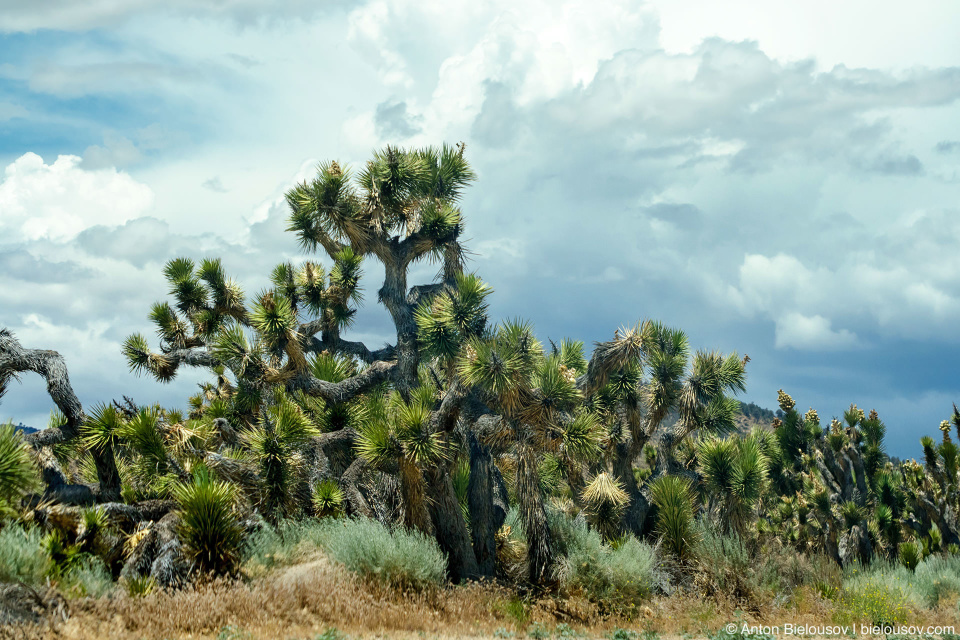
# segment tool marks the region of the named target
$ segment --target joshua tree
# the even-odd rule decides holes
[[[658,478],[671,474],[692,474],[675,462],[674,451],[692,432],[723,433],[732,430],[740,403],[724,394],[744,390],[746,357],[741,360],[736,353],[725,356],[715,352],[696,351],[691,361],[687,337],[683,332],[652,321],[648,321],[618,330],[613,341],[597,344],[586,372],[576,383],[586,397],[586,404],[608,427],[613,473],[629,497],[629,503],[623,513],[623,526],[637,535],[645,534],[651,502],[649,489]],[[642,453],[647,442],[656,444],[655,469],[641,491],[634,474],[633,463]],[[677,421],[668,427],[666,419],[671,414],[677,415]]]
[[[248,308],[239,287],[227,278],[218,260],[205,260],[198,266],[186,257],[169,262],[165,270],[176,304],[157,303],[150,314],[160,337],[160,352],[152,352],[144,335],[132,335],[123,347],[132,368],[166,382],[176,376],[180,366],[224,367],[232,374],[236,388],[229,400],[229,416],[239,427],[271,429],[260,419],[265,407],[271,406],[274,387],[288,394],[323,401],[319,411],[331,411],[386,383],[409,408],[419,401],[421,350],[417,313],[447,291],[464,291],[463,250],[459,240],[464,224],[457,203],[463,188],[475,178],[460,146],[407,150],[388,148],[376,154],[356,176],[336,162],[321,164],[314,181],[297,185],[286,194],[291,213],[289,226],[307,252],[322,249],[334,263],[327,273],[318,263],[280,264],[272,274],[273,289],[258,294]],[[477,565],[446,465],[433,463],[426,471],[433,528],[439,543],[449,556],[451,575],[457,579],[477,574]],[[381,262],[386,275],[377,297],[390,313],[398,335],[396,343],[377,350],[342,338],[340,332],[352,322],[360,296],[361,261],[368,256]],[[464,394],[454,380],[428,406],[421,427],[427,436],[444,438],[455,428]],[[357,359],[365,366],[335,382],[317,375],[327,354]],[[412,263],[433,259],[443,265],[437,282],[409,287],[406,276]],[[355,484],[368,462],[361,456],[339,477],[346,499],[362,512]],[[338,445],[357,440],[354,429],[340,428],[318,444]]]

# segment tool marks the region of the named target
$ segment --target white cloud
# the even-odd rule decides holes
[[[6,243],[47,239],[59,242],[69,241],[85,229],[97,225],[117,225],[142,215],[153,205],[154,195],[148,186],[137,182],[127,174],[111,169],[86,170],[80,167],[81,157],[62,155],[48,166],[38,154],[26,153],[5,168],[5,179],[0,184],[0,208],[3,212],[0,222],[0,235]]]
[[[832,350],[850,348],[857,344],[856,335],[845,329],[834,331],[829,320],[820,315],[810,317],[794,312],[778,318],[776,322],[775,344],[776,348],[790,348],[814,350]]]

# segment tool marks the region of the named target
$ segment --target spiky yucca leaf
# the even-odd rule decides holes
[[[308,261],[304,263],[296,273],[296,282],[299,289],[299,294],[308,309],[315,314],[320,314],[325,306],[325,281],[326,275],[322,266]]]
[[[668,550],[682,561],[691,556],[697,535],[694,525],[694,510],[692,489],[689,480],[679,476],[665,475],[658,478],[651,486],[651,496],[657,508],[657,530]]]
[[[428,147],[415,151],[416,155],[424,162],[423,188],[426,195],[455,202],[459,199],[462,189],[475,179],[476,175],[463,155],[464,145],[450,146],[445,144],[440,148]]]
[[[127,360],[131,371],[138,374],[150,370],[149,366],[150,360],[150,350],[148,340],[141,334],[137,333],[131,335],[125,339],[122,350]]]
[[[168,472],[168,454],[163,437],[158,428],[158,413],[152,409],[142,408],[131,420],[119,426],[116,432],[117,436],[127,443],[144,459],[155,474],[162,474]]]
[[[201,570],[216,575],[230,575],[236,572],[241,555],[244,535],[235,507],[236,501],[236,488],[231,484],[215,480],[204,466],[199,465],[195,470],[192,482],[177,485],[173,492],[181,513],[179,532],[187,553]]]
[[[561,453],[569,459],[580,462],[594,461],[602,452],[603,440],[606,434],[603,425],[595,414],[585,410],[581,410],[576,413],[573,420],[563,425],[561,432]]]
[[[387,420],[372,420],[360,427],[355,449],[360,456],[376,466],[382,466],[402,454],[402,448],[398,440],[394,438]]]
[[[11,423],[0,424],[0,501],[11,505],[18,504],[21,497],[39,486],[38,471],[31,456],[28,446],[23,440],[21,435]]]
[[[535,401],[541,404],[545,411],[570,410],[582,395],[576,385],[575,376],[561,362],[558,356],[551,355],[541,360],[536,366],[532,376],[531,385],[539,391]]]
[[[592,481],[584,488],[582,495],[583,499],[590,505],[609,504],[618,507],[624,506],[629,500],[628,496],[620,482],[608,473],[604,471],[596,475]]]
[[[468,336],[473,335],[481,335],[485,329],[488,306],[486,299],[492,292],[492,288],[475,274],[458,273],[456,277],[455,295],[451,296],[450,317],[461,333]]]
[[[908,569],[912,571],[918,566],[922,559],[922,547],[917,541],[907,541],[900,544],[898,550],[898,556],[900,563]]]
[[[331,286],[342,292],[344,303],[348,300],[359,304],[363,299],[362,291],[358,287],[362,274],[361,266],[363,261],[363,256],[354,252],[350,247],[345,247],[333,256],[334,265],[330,272],[329,278]]]
[[[455,357],[461,349],[462,335],[453,318],[451,311],[449,298],[444,295],[433,300],[422,303],[416,310],[414,316],[418,330],[418,343],[422,351],[428,358],[435,357],[445,360]]]
[[[516,389],[523,365],[521,358],[511,350],[501,349],[494,341],[475,338],[468,342],[464,355],[458,363],[458,373],[467,385],[477,387],[495,396],[502,396]]]
[[[578,341],[567,338],[563,338],[557,351],[561,363],[569,369],[575,371],[578,375],[586,372],[588,363],[584,355],[584,342]]]
[[[152,306],[149,318],[157,327],[158,336],[173,348],[185,348],[189,335],[187,324],[180,318],[169,304],[165,302],[157,302]]]
[[[320,380],[336,383],[343,381],[357,373],[357,367],[355,361],[347,357],[331,354],[328,352],[322,352],[312,357],[309,362],[311,372],[314,377]]]
[[[624,491],[622,483],[606,472],[601,472],[583,489],[582,496],[585,504],[588,522],[608,541],[616,538],[620,531],[623,511],[629,501],[629,495]]]
[[[330,479],[325,479],[314,484],[312,491],[313,504],[317,515],[320,517],[330,517],[339,515],[342,511],[344,499],[344,494],[336,482]]]
[[[267,292],[258,297],[258,301],[254,305],[250,318],[251,324],[264,339],[271,348],[277,348],[296,338],[297,322],[296,314],[287,298],[274,296],[272,292]]]
[[[424,203],[419,212],[420,218],[419,230],[421,234],[438,246],[456,237],[462,228],[462,219],[461,212],[454,206],[441,200],[431,199]]]
[[[713,437],[700,441],[697,445],[697,457],[700,471],[709,490],[714,493],[721,494],[731,491],[737,462],[737,449],[736,442],[732,439],[722,439]]]
[[[532,324],[528,321],[517,318],[504,321],[500,324],[497,334],[497,341],[508,354],[517,359],[522,375],[529,375],[543,356],[543,349],[541,344],[535,337]]]
[[[430,429],[430,407],[418,402],[408,404],[402,401],[398,393],[394,411],[394,429],[396,437],[401,444],[405,455],[418,465],[423,465],[437,462],[445,458],[447,453],[444,439],[442,433],[432,433]]]
[[[89,415],[87,420],[81,428],[82,444],[89,449],[98,449],[105,446],[115,444],[118,431],[123,425],[122,418],[114,406],[101,403],[94,406]]]

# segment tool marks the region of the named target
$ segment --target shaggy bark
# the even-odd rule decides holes
[[[528,543],[528,576],[531,583],[541,585],[547,581],[554,557],[541,489],[536,455],[528,443],[519,443],[517,449],[517,491]]]
[[[429,508],[439,546],[448,555],[448,570],[452,581],[457,582],[477,578],[479,574],[479,570],[470,539],[449,473],[442,468],[433,467],[426,470],[425,475],[430,499]]]
[[[368,468],[368,464],[363,458],[357,458],[340,477],[339,484],[344,496],[345,508],[347,515],[357,515],[373,519],[374,513],[358,486],[362,473]]]
[[[301,374],[289,381],[286,389],[291,392],[302,391],[310,395],[320,397],[331,403],[340,403],[348,401],[377,385],[397,376],[394,371],[398,364],[394,362],[376,362],[362,372],[338,383],[334,383],[318,379],[308,374]]]
[[[480,444],[473,432],[468,432],[467,436],[470,459],[470,475],[468,487],[468,505],[470,514],[473,548],[480,576],[494,577],[496,571],[496,535],[504,523],[509,507],[509,501],[501,473],[495,465],[489,448]]]
[[[68,442],[77,437],[86,417],[81,404],[71,386],[65,361],[58,352],[49,350],[25,349],[7,329],[0,329],[0,397],[6,389],[9,380],[20,373],[32,372],[42,376],[47,381],[47,390],[51,398],[66,418],[66,424],[58,428],[46,429],[26,436],[25,440],[37,450],[47,489],[45,496],[50,499],[68,503],[81,504],[97,501],[118,501],[120,496],[120,479],[111,445],[107,444],[91,448],[91,452],[96,468],[99,482],[97,486],[75,485],[69,484],[50,449],[53,445]]]

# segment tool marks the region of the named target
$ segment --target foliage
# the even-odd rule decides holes
[[[21,581],[29,585],[40,585],[52,569],[52,560],[44,544],[44,536],[39,529],[32,527],[25,528],[17,524],[10,524],[0,529],[0,582],[16,582]]]
[[[213,479],[206,468],[200,466],[195,470],[192,482],[181,484],[173,490],[181,512],[180,534],[188,554],[200,570],[217,575],[235,573],[239,561],[243,540],[243,531],[235,510],[237,494],[235,487],[225,482]]]
[[[661,578],[656,571],[657,558],[653,548],[631,536],[616,547],[605,544],[597,532],[590,529],[582,519],[573,519],[559,513],[552,513],[551,518],[552,529],[556,536],[561,559],[556,569],[556,577],[562,588],[569,592],[581,592],[607,610],[628,615],[660,585]]]
[[[391,531],[376,521],[367,519],[345,519],[325,522],[319,536],[319,544],[330,558],[363,577],[402,589],[408,588],[418,590],[442,584],[445,580],[446,558],[434,541],[415,531],[395,530]]]
[[[21,435],[13,426],[12,422],[0,425],[0,516],[4,510],[19,507],[20,498],[25,494],[35,489],[39,483],[38,473],[27,446],[23,441]]]
[[[682,561],[690,557],[697,538],[697,533],[694,525],[693,504],[693,497],[689,480],[680,476],[666,475],[657,479],[651,487],[652,499],[657,508],[657,530],[666,548],[675,556]]]

